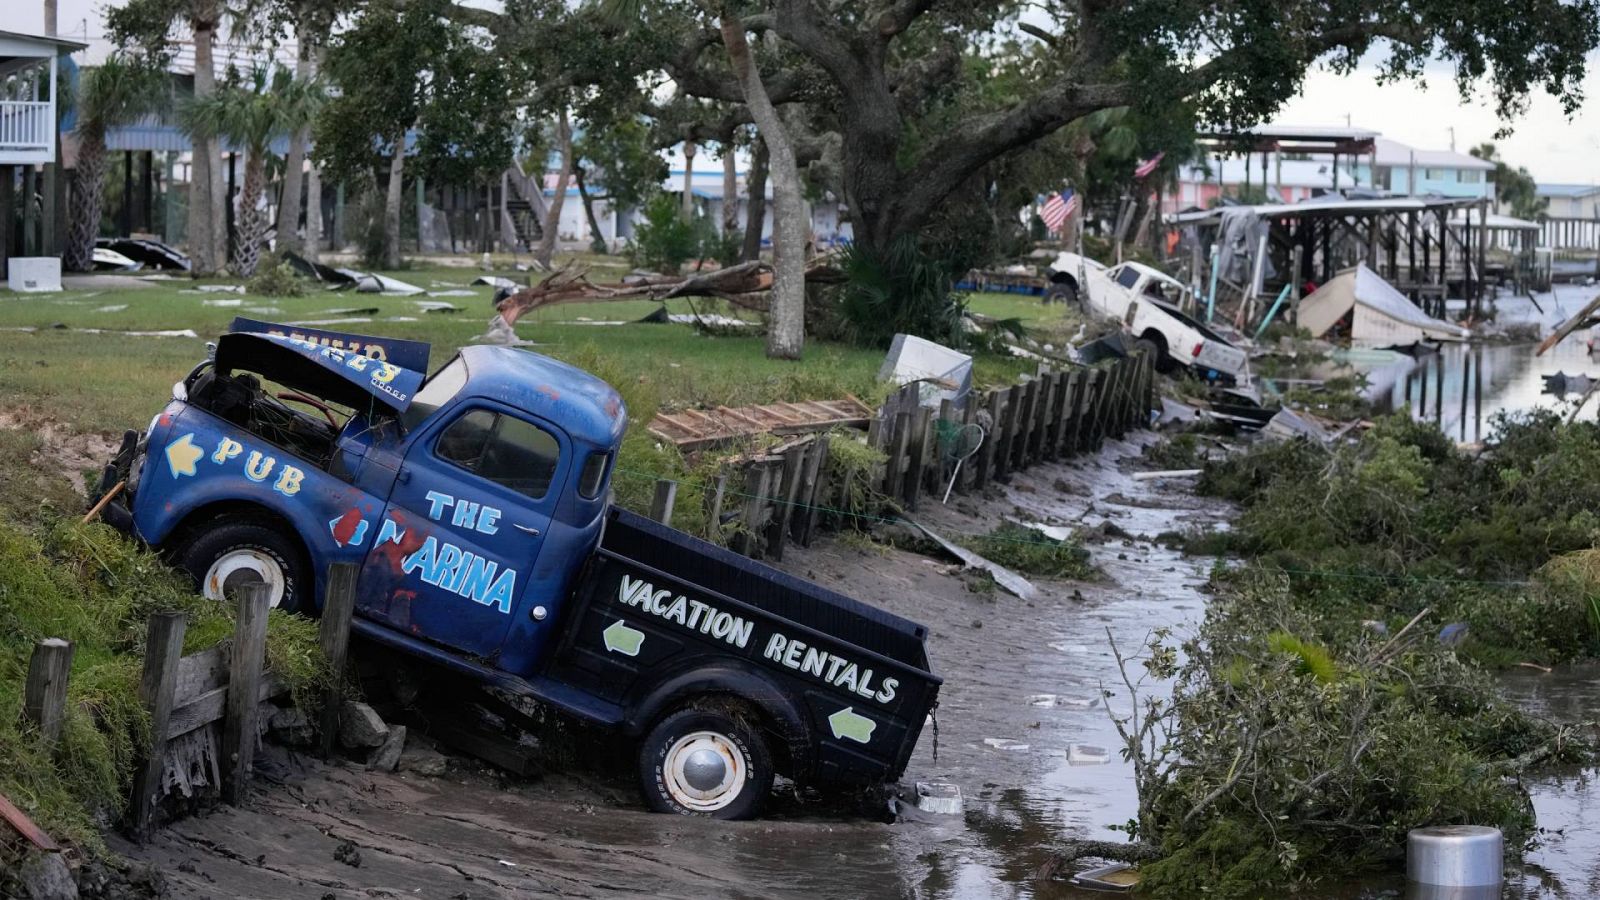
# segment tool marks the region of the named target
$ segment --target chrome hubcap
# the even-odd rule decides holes
[[[723,735],[708,731],[699,731],[681,737],[668,749],[663,766],[665,786],[675,801],[686,808],[701,812],[712,812],[728,806],[740,795],[747,775],[744,756],[730,739]]]
[[[282,603],[287,581],[285,574],[275,559],[262,551],[251,548],[238,548],[223,554],[211,565],[202,582],[202,595],[213,600],[225,600],[242,585],[254,581],[263,581],[269,586],[269,605],[275,609]]]

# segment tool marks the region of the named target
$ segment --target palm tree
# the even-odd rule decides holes
[[[100,229],[107,157],[106,136],[109,129],[131,122],[162,107],[168,98],[168,80],[164,72],[120,54],[112,54],[101,66],[85,70],[80,81],[76,106],[78,119],[75,131],[79,144],[70,211],[70,225],[63,261],[70,271],[87,271],[92,268],[94,245]]]
[[[239,199],[233,268],[236,275],[247,278],[255,274],[268,223],[264,212],[258,208],[265,187],[266,165],[273,141],[308,126],[325,96],[318,82],[297,79],[289,69],[275,65],[259,67],[242,77],[233,71],[211,96],[194,98],[182,109],[182,125],[189,134],[215,134],[226,138],[246,154],[244,180]]]

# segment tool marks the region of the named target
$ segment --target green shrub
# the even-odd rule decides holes
[[[645,205],[643,221],[636,227],[630,248],[630,257],[634,265],[668,274],[676,274],[687,261],[703,257],[729,253],[711,218],[703,216],[686,219],[682,216],[677,199],[668,194],[658,194]]]
[[[1020,572],[1054,579],[1085,580],[1096,577],[1098,573],[1090,559],[1090,554],[1076,541],[1055,541],[1032,528],[1007,522],[987,534],[968,538],[962,542],[969,548],[993,562]]]
[[[880,252],[858,244],[847,245],[837,263],[846,275],[846,282],[837,289],[837,305],[847,339],[866,346],[887,347],[897,333],[907,333],[959,348],[969,343],[964,326],[965,298],[953,290],[959,273],[951,259],[924,251],[915,236],[907,235]]]
[[[246,282],[246,290],[249,295],[272,297],[303,297],[307,292],[304,282],[288,262],[276,256],[270,256],[261,260],[256,274]]]

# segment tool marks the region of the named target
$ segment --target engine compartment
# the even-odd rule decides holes
[[[189,402],[263,439],[326,469],[332,457],[336,440],[342,426],[337,420],[337,412],[320,401],[307,395],[285,391],[274,394],[265,388],[260,378],[248,372],[223,374],[209,367],[190,376],[185,385]],[[293,408],[285,402],[285,398],[305,403],[319,410],[322,416]]]

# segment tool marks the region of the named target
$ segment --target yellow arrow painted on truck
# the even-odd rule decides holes
[[[626,624],[621,618],[603,630],[604,645],[608,651],[617,652],[631,657],[637,656],[646,637],[645,633]]]
[[[869,742],[877,724],[874,720],[854,712],[853,707],[847,707],[829,715],[828,721],[834,737],[840,739],[848,739],[865,744]]]
[[[193,444],[193,433],[187,433],[167,445],[165,453],[173,479],[182,476],[194,476],[196,472],[196,463],[206,452]]]

